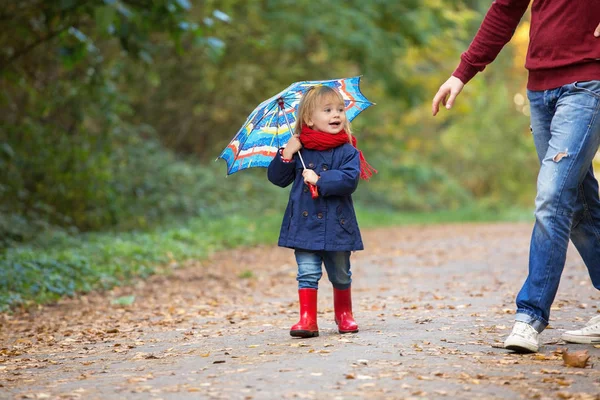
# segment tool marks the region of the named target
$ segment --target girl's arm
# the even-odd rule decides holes
[[[359,152],[352,147],[352,151],[348,151],[345,155],[342,164],[338,170],[332,170],[322,171],[316,184],[321,195],[325,197],[328,196],[345,196],[350,195],[356,190],[360,177],[360,163]]]
[[[282,187],[286,187],[294,181],[295,175],[295,170],[296,164],[295,159],[288,160],[282,159],[282,149],[280,149],[269,165],[267,173],[269,181],[278,186]]]

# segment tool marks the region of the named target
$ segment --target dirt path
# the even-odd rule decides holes
[[[597,363],[600,349],[591,346],[567,345],[559,340],[562,331],[580,325],[598,313],[599,293],[592,287],[584,266],[575,250],[571,247],[559,293],[553,307],[551,327],[542,334],[544,345],[537,355],[516,355],[497,347],[511,330],[515,295],[526,275],[530,224],[466,224],[429,227],[410,227],[367,231],[364,235],[367,250],[353,255],[355,315],[361,330],[358,334],[338,335],[333,320],[331,286],[324,275],[319,296],[320,337],[303,340],[290,338],[288,329],[297,319],[295,265],[291,250],[267,247],[217,254],[209,261],[181,266],[169,276],[156,276],[133,287],[87,296],[20,315],[0,315],[0,398],[67,399],[396,399],[412,398],[599,399],[600,375],[597,364],[583,369],[564,367],[561,351],[589,350],[592,363]],[[110,303],[124,296],[136,296],[129,307]]]

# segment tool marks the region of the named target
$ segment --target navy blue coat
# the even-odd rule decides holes
[[[358,151],[350,144],[345,144],[336,148],[324,151],[300,149],[307,168],[313,169],[321,178],[316,182],[319,194],[318,199],[312,199],[311,194],[302,177],[303,167],[297,153],[290,163],[283,162],[279,151],[268,167],[268,179],[277,186],[286,187],[293,182],[288,203],[283,219],[278,244],[283,247],[311,250],[340,251],[352,251],[364,249],[351,197],[357,186],[360,176],[360,161]]]

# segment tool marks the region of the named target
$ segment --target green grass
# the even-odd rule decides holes
[[[449,210],[430,212],[425,212],[397,213],[379,210],[370,210],[357,207],[357,218],[362,229],[387,226],[408,225],[436,224],[445,223],[510,221],[514,222],[533,221],[533,211],[520,209],[506,209],[497,211],[481,208],[473,207],[456,210]]]
[[[97,289],[107,289],[116,285],[128,284],[135,278],[143,278],[158,272],[168,272],[168,268],[163,267],[174,261],[180,262],[189,259],[203,259],[215,251],[234,247],[276,242],[279,229],[280,216],[273,215],[254,219],[235,216],[212,220],[194,219],[179,226],[159,228],[149,232],[109,233],[86,234],[73,237],[60,233],[47,234],[29,245],[10,248],[0,256],[0,311],[5,311],[16,304],[47,303],[62,297]]]
[[[232,216],[220,219],[193,219],[145,232],[113,233],[108,232],[71,236],[58,232],[45,234],[29,245],[10,248],[0,255],[0,311],[7,311],[13,306],[49,303],[62,297],[131,283],[135,279],[143,278],[155,273],[168,273],[172,262],[180,263],[189,259],[202,259],[217,251],[242,246],[249,246],[267,243],[276,244],[281,220],[280,212],[272,212],[265,215],[245,216]],[[383,226],[483,221],[531,221],[531,212],[516,210],[497,212],[474,208],[461,210],[424,213],[396,213],[359,208],[357,212],[361,229]],[[245,271],[239,277],[247,279],[252,278],[251,271]]]

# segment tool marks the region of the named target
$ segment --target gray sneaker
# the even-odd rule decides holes
[[[504,346],[507,350],[512,350],[519,353],[534,353],[538,351],[539,347],[539,333],[529,324],[520,321],[516,321],[512,331],[505,341]]]
[[[590,319],[582,329],[570,331],[566,331],[561,337],[561,339],[567,342],[583,344],[587,344],[600,343],[600,314]]]

